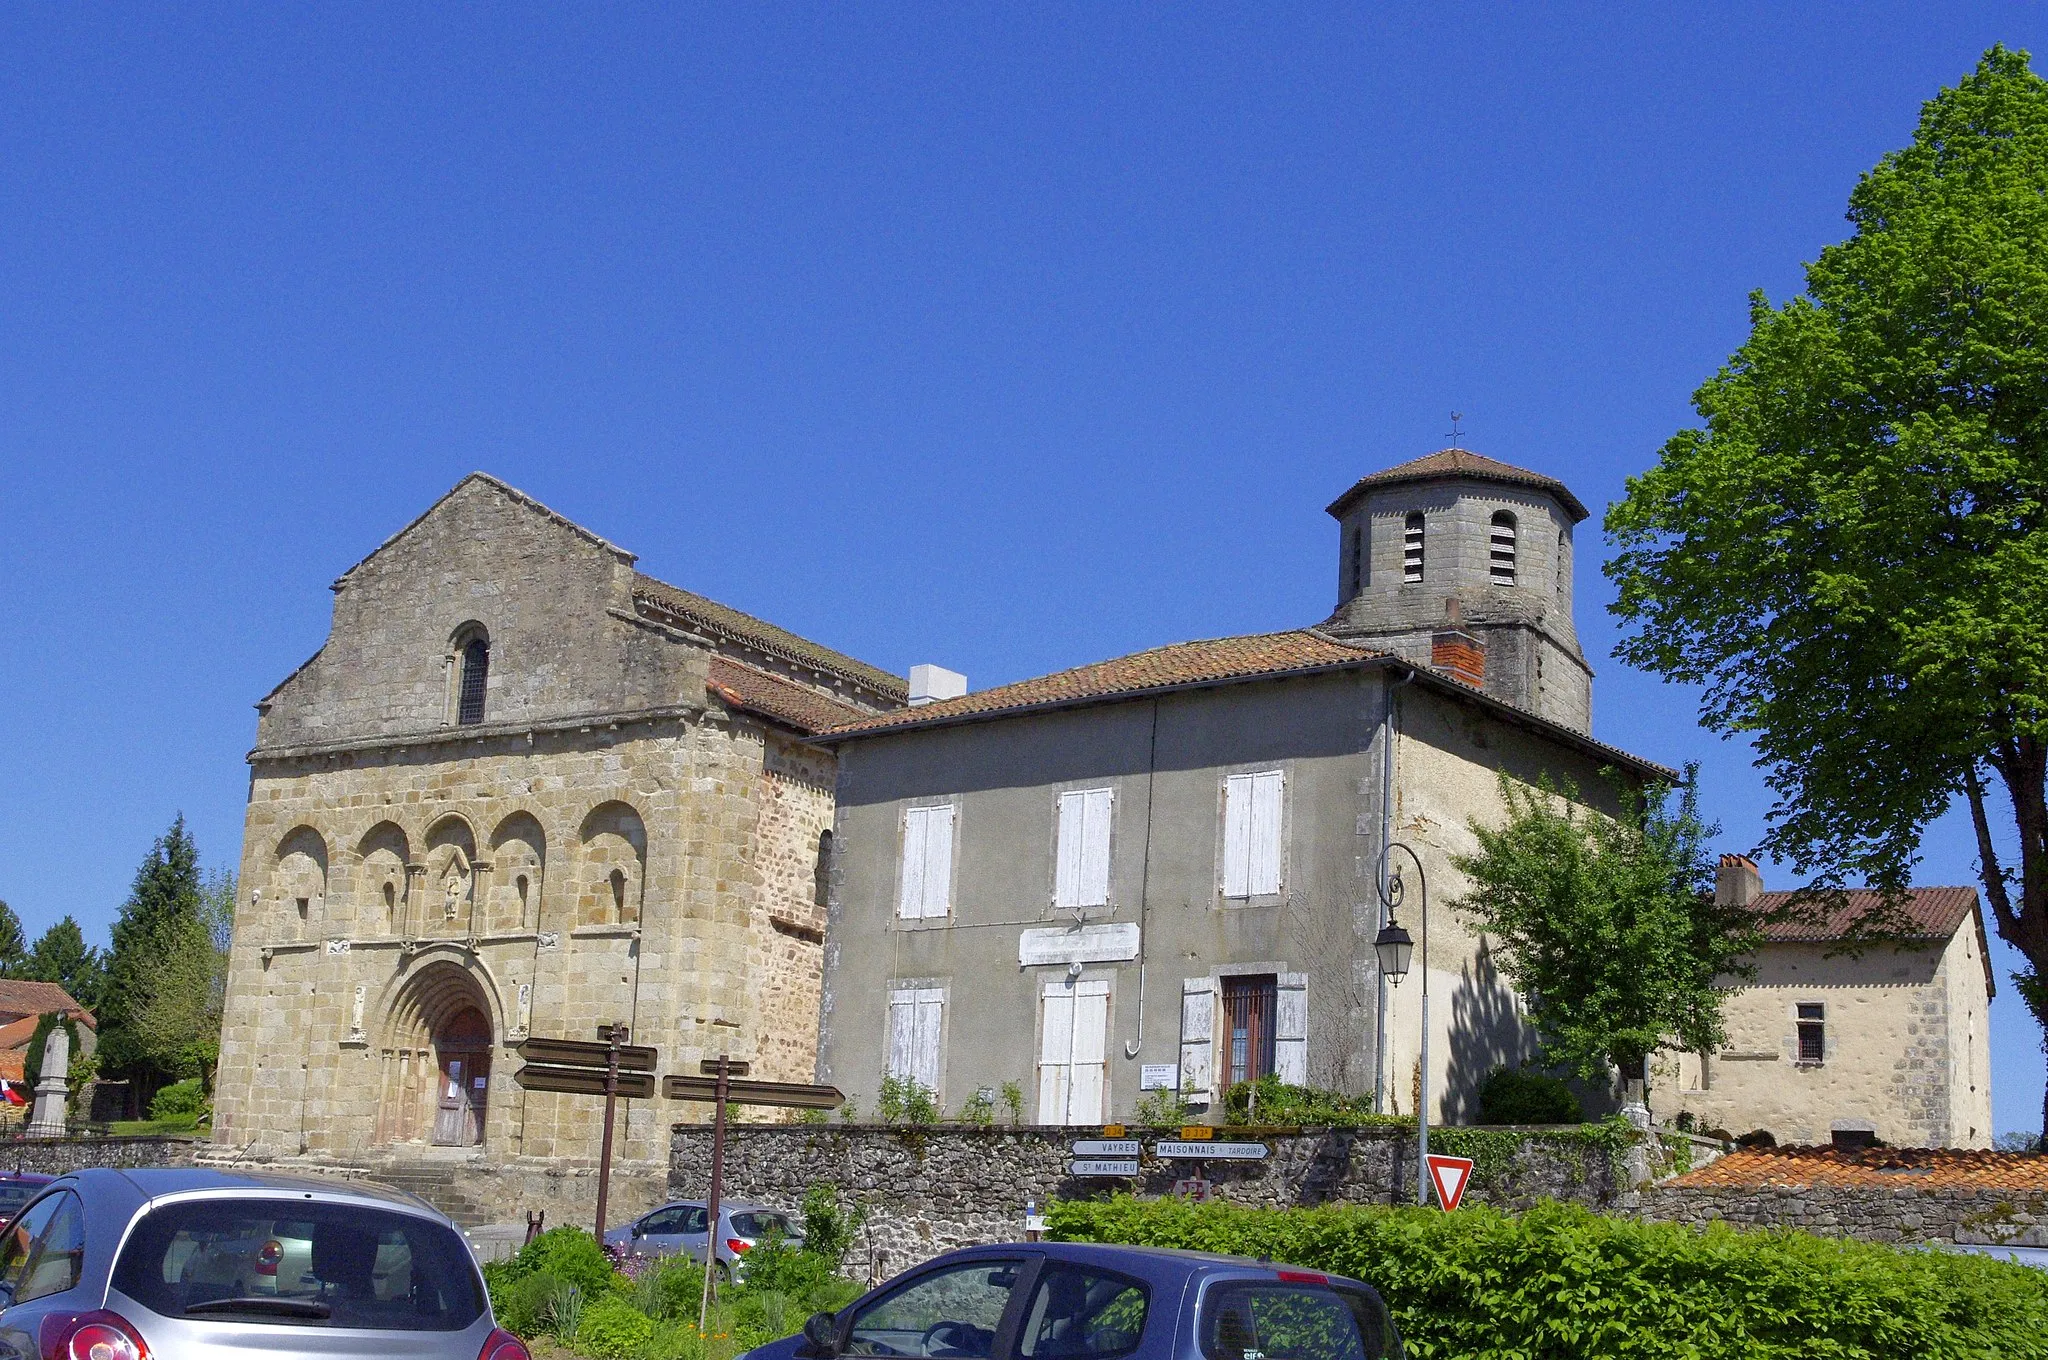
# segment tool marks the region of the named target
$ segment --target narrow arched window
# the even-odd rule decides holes
[[[1421,583],[1424,579],[1424,547],[1425,517],[1421,512],[1414,512],[1406,517],[1403,550],[1403,579],[1405,583]]]
[[[1494,513],[1491,520],[1489,570],[1492,583],[1501,586],[1512,586],[1516,584],[1516,520],[1511,512],[1503,510]]]
[[[1557,599],[1561,604],[1564,600],[1570,576],[1569,543],[1566,533],[1561,531],[1558,537],[1556,558],[1554,570],[1555,577],[1554,592]]]
[[[833,866],[834,837],[832,831],[828,829],[820,832],[814,875],[813,895],[814,905],[822,909],[829,905],[830,882]]]
[[[1363,525],[1355,525],[1350,532],[1349,557],[1349,595],[1356,595],[1366,585],[1366,569],[1364,557],[1365,536]]]
[[[489,661],[489,645],[486,638],[480,635],[471,638],[461,649],[461,671],[458,710],[458,722],[465,725],[482,723],[485,717],[486,695]]]
[[[614,906],[614,922],[625,922],[627,915],[627,877],[623,870],[614,868],[609,876],[609,880]]]

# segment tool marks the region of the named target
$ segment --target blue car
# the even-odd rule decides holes
[[[837,1313],[816,1313],[799,1334],[747,1352],[740,1360],[836,1360],[840,1357],[918,1357],[924,1360],[1401,1360],[1399,1333],[1376,1291],[1367,1283],[1244,1259],[1177,1250],[1065,1243],[1032,1243],[973,1248],[945,1254],[888,1282]]]

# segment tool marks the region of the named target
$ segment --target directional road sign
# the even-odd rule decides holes
[[[1114,1178],[1135,1177],[1141,1173],[1138,1159],[1075,1158],[1069,1165],[1069,1174],[1075,1177],[1110,1177]]]
[[[1182,1160],[1262,1160],[1269,1156],[1269,1147],[1262,1143],[1183,1141],[1162,1140],[1154,1144],[1154,1154],[1160,1158]]]
[[[750,1062],[722,1057],[717,1059],[708,1059],[700,1060],[700,1071],[703,1075],[716,1077],[722,1071],[729,1077],[746,1077],[750,1070]]]
[[[1427,1156],[1428,1170],[1434,1186],[1438,1203],[1447,1212],[1456,1210],[1469,1183],[1474,1164],[1473,1159],[1433,1154]]]
[[[529,1063],[558,1067],[592,1067],[602,1072],[607,1066],[611,1050],[610,1044],[551,1038],[534,1037],[517,1046],[521,1054]],[[619,1049],[619,1072],[653,1073],[657,1068],[657,1051],[654,1047],[622,1045]]]
[[[514,1074],[515,1081],[523,1088],[529,1090],[601,1096],[606,1094],[607,1073],[602,1068],[566,1067],[531,1064],[520,1067]],[[652,1098],[655,1093],[655,1078],[652,1072],[622,1072],[617,1075],[616,1094],[621,1097],[643,1099]]]
[[[1070,1148],[1072,1155],[1079,1158],[1138,1158],[1142,1151],[1140,1140],[1132,1139],[1099,1139],[1095,1140],[1078,1140],[1071,1143]]]
[[[726,1084],[726,1100],[732,1103],[802,1108],[833,1109],[844,1103],[844,1095],[832,1086],[756,1081],[728,1080]],[[670,1075],[663,1080],[663,1094],[669,1099],[711,1102],[717,1100],[717,1078]]]

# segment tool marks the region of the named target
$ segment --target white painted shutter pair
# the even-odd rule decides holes
[[[904,988],[890,991],[888,1075],[912,1078],[929,1090],[937,1093],[944,992],[936,988]]]
[[[905,811],[903,834],[903,854],[899,908],[899,918],[945,917],[949,912],[955,807],[946,805],[933,807],[912,807]]]
[[[1108,983],[1104,979],[1052,982],[1044,985],[1040,1053],[1039,1122],[1057,1125],[1092,1125],[1102,1123],[1105,1116],[1105,1061],[1107,1038]]]
[[[1100,906],[1108,903],[1112,789],[1100,789],[1063,793],[1059,800],[1056,857],[1056,907],[1065,908]]]
[[[1284,775],[1279,771],[1227,776],[1225,783],[1223,895],[1229,899],[1275,894],[1281,890],[1282,834]]]

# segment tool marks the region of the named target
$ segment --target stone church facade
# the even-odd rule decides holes
[[[332,628],[324,647],[259,703],[213,1135],[216,1145],[253,1155],[349,1158],[383,1149],[469,1148],[489,1157],[594,1158],[602,1101],[521,1090],[515,1046],[530,1035],[594,1038],[599,1025],[622,1020],[677,1073],[720,1053],[747,1060],[768,1080],[813,1077],[836,761],[808,738],[821,729],[900,707],[903,680],[634,570],[635,557],[491,477],[476,473],[336,581]],[[702,1111],[660,1099],[627,1103],[620,1154],[631,1162],[662,1158],[668,1124]]]

